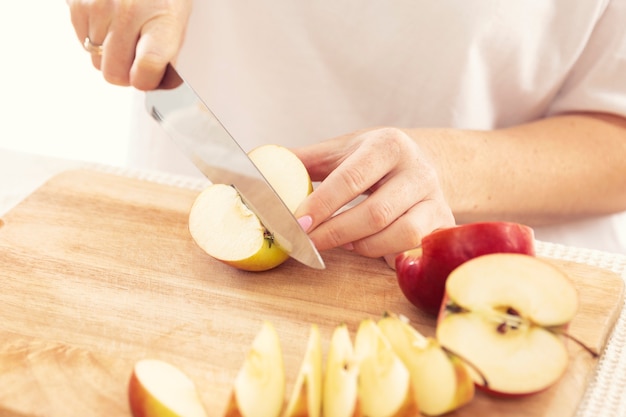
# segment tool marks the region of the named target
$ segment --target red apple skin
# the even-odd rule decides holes
[[[397,281],[404,295],[411,303],[424,312],[432,316],[437,316],[442,302],[445,290],[445,283],[449,274],[461,264],[475,257],[492,253],[519,253],[535,256],[534,237],[534,230],[528,226],[510,222],[476,222],[437,230],[424,237],[420,248],[406,251],[398,255],[395,260]]]
[[[140,388],[141,384],[134,373],[132,373],[129,383],[128,388],[128,394],[130,410],[133,417],[147,417],[146,408],[147,399],[145,395],[145,391]],[[136,395],[130,394],[135,393]]]
[[[552,387],[552,385],[536,391],[523,393],[511,393],[501,392],[493,390],[486,386],[479,384],[475,384],[476,388],[481,391],[490,396],[505,399],[518,399],[532,396],[543,392]]]
[[[519,399],[528,397],[536,395],[546,391],[555,385],[560,379],[559,378],[552,384],[541,389],[533,391],[521,393],[515,393],[503,392],[491,389],[489,386],[486,386],[479,383],[475,383],[476,389],[481,391],[490,396],[498,398],[507,399]]]

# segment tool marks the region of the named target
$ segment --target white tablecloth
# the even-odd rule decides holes
[[[182,176],[175,176],[167,173],[106,166],[82,162],[51,158],[0,149],[0,216],[9,210],[56,174],[69,169],[86,168],[144,179],[155,182],[199,190],[209,183],[205,180]],[[618,416],[626,416],[626,309],[623,309],[605,351],[599,361],[597,371],[578,410],[577,417]],[[626,279],[626,256],[622,255],[537,241],[537,253],[543,256],[582,263],[610,270]]]

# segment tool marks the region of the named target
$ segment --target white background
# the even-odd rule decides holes
[[[100,73],[91,64],[90,56],[82,47],[76,36],[70,21],[69,8],[64,0],[5,1],[0,14],[0,81],[0,148],[119,166],[126,163],[131,99],[133,92],[132,88],[114,86],[104,81]]]

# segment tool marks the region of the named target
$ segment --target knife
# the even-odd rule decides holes
[[[274,241],[293,258],[307,266],[317,269],[325,269],[323,260],[314,245],[285,204],[242,148],[188,83],[181,77],[172,64],[168,64],[163,78],[157,89],[146,92],[145,103],[147,111],[157,121],[176,144],[211,182],[230,184],[236,188],[244,203],[252,212],[256,214],[266,229],[273,234]]]

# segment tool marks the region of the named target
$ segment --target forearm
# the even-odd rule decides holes
[[[626,210],[626,121],[618,117],[586,114],[577,114],[554,117],[511,128],[492,131],[462,131],[446,129],[412,129],[406,130],[430,156],[437,168],[444,192],[458,223],[485,220],[505,220],[540,225]]]

